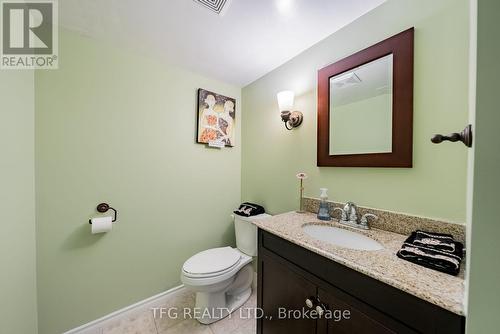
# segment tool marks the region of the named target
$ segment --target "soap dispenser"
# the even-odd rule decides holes
[[[320,204],[318,213],[317,218],[321,220],[328,221],[332,220],[331,219],[329,207],[329,203],[327,202],[328,198],[327,191],[329,190],[326,188],[320,188],[321,193],[320,196]]]

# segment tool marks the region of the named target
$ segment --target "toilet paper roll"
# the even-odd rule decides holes
[[[112,219],[111,215],[106,217],[100,217],[92,218],[91,221],[91,230],[92,234],[104,233],[110,231],[111,231],[113,223],[112,224]]]

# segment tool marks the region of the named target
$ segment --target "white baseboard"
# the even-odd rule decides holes
[[[64,334],[99,334],[102,332],[102,328],[111,323],[123,317],[126,318],[134,313],[165,305],[168,300],[183,292],[186,290],[184,286],[180,285],[171,289],[158,294],[143,300],[111,313],[98,319],[63,333]]]
[[[160,307],[167,304],[168,300],[186,291],[185,285],[181,285],[168,290],[143,300],[116,311],[83,325],[63,333],[64,334],[101,334],[103,328],[120,319],[121,318],[127,318],[136,313],[148,310],[155,307]],[[254,274],[252,283],[252,287],[255,291],[257,287],[257,274],[255,271]]]

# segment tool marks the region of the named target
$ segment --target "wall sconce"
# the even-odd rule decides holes
[[[284,123],[287,130],[291,130],[296,127],[300,126],[303,120],[303,114],[299,111],[292,111],[294,103],[294,91],[282,91],[277,94],[278,103],[281,114],[281,118]]]

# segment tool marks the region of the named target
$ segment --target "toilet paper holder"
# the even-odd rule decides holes
[[[113,210],[114,213],[112,222],[116,222],[117,218],[117,211],[113,208],[108,205],[110,204],[104,203],[100,203],[96,208],[96,210],[100,213],[104,213],[110,210]],[[91,219],[89,219],[89,224],[92,224]]]

